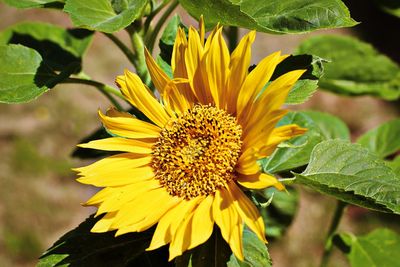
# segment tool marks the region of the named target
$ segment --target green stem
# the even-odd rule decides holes
[[[95,87],[106,96],[115,107],[120,110],[123,110],[122,106],[118,103],[118,102],[112,95],[112,94],[117,96],[121,98],[121,99],[125,99],[121,93],[120,91],[115,88],[110,86],[93,80],[89,80],[77,78],[68,78],[64,80],[63,79],[62,83],[74,83],[90,85]]]
[[[136,52],[136,56],[134,65],[137,73],[138,75],[141,79],[146,85],[150,85],[151,81],[150,75],[148,71],[145,59],[144,50],[145,48],[142,36],[137,32],[133,32],[131,36],[132,45]]]
[[[157,22],[157,23],[152,31],[149,30],[147,34],[146,43],[146,45],[149,51],[152,52],[154,47],[155,41],[159,32],[167,19],[173,11],[178,5],[179,4],[178,0],[173,0],[161,17]]]
[[[161,3],[155,8],[154,9],[148,17],[147,15],[147,17],[144,24],[144,31],[146,34],[150,26],[150,24],[154,17],[169,3],[169,0],[166,0]]]
[[[328,263],[330,256],[332,252],[333,245],[331,240],[332,236],[336,231],[342,217],[344,209],[345,209],[346,205],[346,203],[341,201],[338,201],[331,223],[330,227],[325,240],[325,245],[320,267],[326,267]]]
[[[116,44],[125,55],[132,64],[135,64],[135,59],[136,57],[134,53],[119,39],[114,35],[113,34],[105,33],[104,34],[115,44]]]
[[[228,28],[227,35],[228,39],[229,47],[230,52],[234,52],[233,51],[236,47],[238,40],[239,31],[237,27],[233,26],[231,26]]]

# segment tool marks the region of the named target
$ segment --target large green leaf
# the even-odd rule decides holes
[[[345,253],[346,253],[352,267],[364,267],[368,266],[373,267],[391,267],[400,266],[400,235],[393,231],[388,229],[380,228],[366,235],[360,236],[356,236],[350,233],[342,233],[335,236],[333,240],[336,245]]]
[[[381,160],[374,154],[357,144],[352,144],[346,141],[340,140],[328,140],[316,145],[311,155],[310,161],[305,171],[300,174],[296,174],[296,181],[311,187],[322,193],[331,195],[343,201],[364,207],[376,210],[400,214],[400,178]]]
[[[253,232],[245,228],[243,232],[243,241],[244,257],[244,261],[239,260],[232,254],[229,261],[227,264],[228,267],[271,267],[272,263],[266,246]]]
[[[0,102],[5,103],[19,103],[31,101],[39,96],[51,88],[61,80],[70,74],[68,73],[62,73],[58,75],[54,74],[47,66],[45,66],[41,56],[36,50],[20,45],[10,44],[12,45],[0,45]]]
[[[11,6],[18,8],[32,8],[45,7],[62,8],[65,1],[63,0],[4,0],[4,2]]]
[[[145,267],[158,266],[173,266],[173,264],[168,262],[168,258],[167,247],[150,252],[144,252],[149,245],[154,229],[150,229],[144,232],[127,234],[118,237],[114,237],[115,232],[99,233],[91,233],[90,230],[99,219],[90,216],[86,221],[82,223],[75,229],[62,236],[52,247],[42,255],[37,267],[64,266],[141,266]]]
[[[78,27],[82,27],[94,30],[110,33],[115,32],[124,28],[131,24],[135,20],[140,17],[148,1],[146,0],[120,0],[116,1],[110,0],[68,0],[64,7],[64,11],[70,14],[73,24]]]
[[[400,119],[396,119],[385,123],[374,129],[369,131],[360,137],[357,141],[360,144],[376,154],[380,157],[384,158],[394,153],[400,149]]]
[[[91,43],[93,32],[82,29],[66,29],[50,24],[35,22],[24,22],[10,27],[0,33],[0,45],[9,44],[20,44],[35,49],[42,57],[46,65],[57,71],[61,71],[72,64],[78,65],[76,72],[79,72],[82,61],[82,57]]]
[[[305,40],[299,47],[297,53],[302,54],[307,53],[317,55],[331,61],[331,63],[326,65],[324,76],[320,79],[319,84],[320,88],[346,95],[373,95],[388,100],[393,100],[400,97],[400,70],[399,66],[387,57],[381,54],[368,44],[351,37],[332,35],[321,35]]]
[[[203,14],[205,15],[206,23],[214,25],[219,22],[224,25],[237,26],[264,32],[275,33],[294,33],[307,32],[318,29],[329,28],[347,27],[356,25],[355,21],[351,19],[347,7],[339,0],[273,0],[269,1],[247,0],[200,0],[196,1],[188,0],[179,0],[182,5],[193,17],[197,19]]]
[[[386,163],[394,172],[399,178],[400,176],[400,156],[397,156],[394,160],[390,161],[386,161]]]
[[[349,139],[349,133],[346,125],[339,119],[331,115],[319,112],[308,112],[291,112],[282,119],[278,124],[279,125],[296,124],[308,129],[306,133],[301,136],[293,138],[286,142],[278,146],[271,156],[261,161],[265,172],[274,173],[297,168],[306,165],[309,161],[311,152],[315,145],[324,140],[338,138],[345,139]]]

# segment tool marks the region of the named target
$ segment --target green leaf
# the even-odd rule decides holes
[[[245,228],[243,232],[243,240],[244,260],[243,262],[239,260],[232,254],[229,261],[227,263],[227,267],[271,267],[272,263],[266,246],[253,232]]]
[[[279,64],[270,80],[274,80],[280,76],[290,71],[301,69],[305,69],[306,71],[300,78],[296,83],[289,93],[285,103],[288,104],[299,104],[303,103],[309,99],[318,87],[318,79],[322,76],[324,72],[324,68],[323,63],[327,61],[317,56],[307,55],[291,55]]]
[[[231,253],[229,246],[223,239],[219,230],[215,226],[212,236],[204,243],[190,250],[185,252],[182,256],[177,257],[175,261],[177,267],[225,267]]]
[[[168,256],[166,247],[150,252],[144,252],[149,245],[154,230],[153,228],[141,233],[132,233],[114,237],[115,232],[99,233],[91,233],[90,230],[99,219],[91,216],[75,229],[62,236],[39,260],[38,267],[62,266],[158,266],[174,266],[168,263]]]
[[[78,27],[82,27],[108,33],[112,33],[122,29],[130,25],[135,20],[141,16],[148,1],[146,0],[119,0],[115,1],[111,0],[87,0],[83,1],[79,0],[68,0],[64,7],[64,11],[70,14],[73,24]]]
[[[390,14],[395,16],[400,17],[400,2],[397,0],[374,0],[375,4],[377,4],[381,9]]]
[[[290,124],[295,124],[308,129],[306,133],[298,137],[293,138],[288,141],[281,144],[278,147],[271,156],[261,161],[264,171],[270,173],[274,173],[294,169],[306,165],[309,161],[311,152],[315,145],[324,140],[338,138],[349,139],[349,133],[346,125],[337,118],[331,115],[319,112],[289,112],[278,124],[278,126]]]
[[[400,97],[400,70],[399,66],[387,57],[381,54],[368,44],[351,37],[332,35],[322,35],[310,38],[303,42],[299,47],[297,53],[302,54],[306,53],[317,55],[331,61],[331,63],[326,65],[324,76],[320,79],[319,84],[320,88],[345,95],[371,95],[379,97],[386,100],[394,100]]]
[[[253,196],[259,204],[261,196],[265,202],[272,199],[271,204],[266,207],[263,207],[262,204],[258,206],[260,213],[262,216],[265,224],[266,230],[267,239],[269,240],[272,238],[278,238],[282,236],[287,228],[291,223],[297,210],[298,206],[299,195],[297,191],[292,187],[287,186],[285,192],[279,191],[273,188],[268,188],[261,191],[257,190],[257,196],[255,193]]]
[[[163,59],[160,55],[157,55],[156,60],[157,63],[161,68],[168,76],[168,77],[172,79],[173,77],[172,69],[170,65],[166,62]]]
[[[394,172],[399,178],[400,176],[400,156],[398,156],[392,161],[386,161],[386,163]]]
[[[66,29],[50,24],[35,22],[24,22],[13,26],[12,26],[0,33],[0,45],[11,44],[20,44],[35,49],[42,57],[46,65],[56,71],[61,71],[73,64],[78,66],[74,72],[79,72],[81,68],[82,58],[91,43],[93,32],[83,29]]]
[[[393,231],[388,229],[380,228],[366,235],[360,236],[356,236],[350,233],[343,233],[336,235],[333,239],[334,243],[346,253],[352,267],[378,266],[381,267],[390,267],[399,266],[400,260],[399,252],[400,250],[400,235]]]
[[[5,103],[19,103],[31,101],[39,96],[48,90],[65,77],[63,73],[59,75],[54,74],[49,68],[44,65],[41,55],[33,49],[20,45],[0,45],[0,102]]]
[[[400,149],[400,119],[396,119],[385,123],[374,129],[369,131],[361,136],[357,141],[361,145],[378,155],[379,157],[384,158],[394,153]]]
[[[165,62],[165,63],[170,65],[172,55],[173,47],[178,29],[179,27],[187,31],[187,27],[182,23],[179,15],[174,15],[167,24],[163,32],[159,42],[160,53],[159,55]]]
[[[65,0],[4,0],[5,3],[11,6],[18,8],[36,8],[45,7],[58,8],[62,8],[64,4]]]
[[[242,27],[259,31],[271,33],[294,33],[307,32],[319,29],[329,28],[348,27],[353,26],[357,23],[350,18],[349,12],[346,6],[339,0],[275,0],[269,1],[247,0],[200,0],[196,1],[186,0],[179,0],[182,5],[194,18],[198,19],[203,14],[205,15],[206,23],[213,26],[219,22],[225,25]]]
[[[328,140],[316,145],[311,155],[310,161],[305,171],[300,174],[295,174],[297,182],[304,184],[322,193],[331,195],[346,202],[375,210],[400,214],[400,180],[388,166],[374,154],[357,144],[352,144],[342,140]]]

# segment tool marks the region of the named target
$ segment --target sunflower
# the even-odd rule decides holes
[[[147,117],[149,121],[142,121],[128,113],[110,109],[104,114],[99,111],[100,118],[104,126],[113,137],[87,142],[79,147],[110,151],[124,152],[98,161],[89,166],[78,168],[79,182],[104,188],[87,201],[85,205],[98,206],[97,215],[104,214],[90,231],[97,232],[116,231],[116,236],[131,232],[143,231],[157,224],[148,250],[154,250],[169,243],[169,260],[207,241],[216,223],[220,229],[222,236],[238,259],[243,260],[242,236],[244,224],[266,243],[264,223],[257,209],[241,189],[261,189],[272,186],[280,190],[285,188],[274,176],[261,172],[257,160],[268,156],[283,141],[304,133],[305,129],[293,124],[275,127],[276,123],[288,112],[281,108],[289,91],[305,70],[291,71],[269,82],[276,67],[286,56],[276,52],[261,60],[257,66],[249,72],[251,49],[255,36],[254,30],[244,36],[234,51],[230,54],[222,35],[222,27],[218,26],[205,38],[204,24],[201,19],[199,32],[190,26],[187,38],[183,29],[178,30],[173,49],[171,64],[173,76],[172,80],[159,66],[146,49],[146,63],[154,85],[159,92],[159,99],[145,86],[137,75],[128,71],[117,77],[116,82],[126,99]]]

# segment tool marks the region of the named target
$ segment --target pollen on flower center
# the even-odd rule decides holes
[[[241,126],[237,124],[236,119],[224,111],[213,106],[201,105],[197,105],[170,122],[162,130],[159,138],[153,148],[152,156],[152,166],[161,185],[172,195],[190,199],[202,195],[208,195],[214,193],[217,189],[225,186],[230,181],[235,178],[235,172],[234,168],[237,162],[240,152],[242,141],[240,140],[242,132]]]

